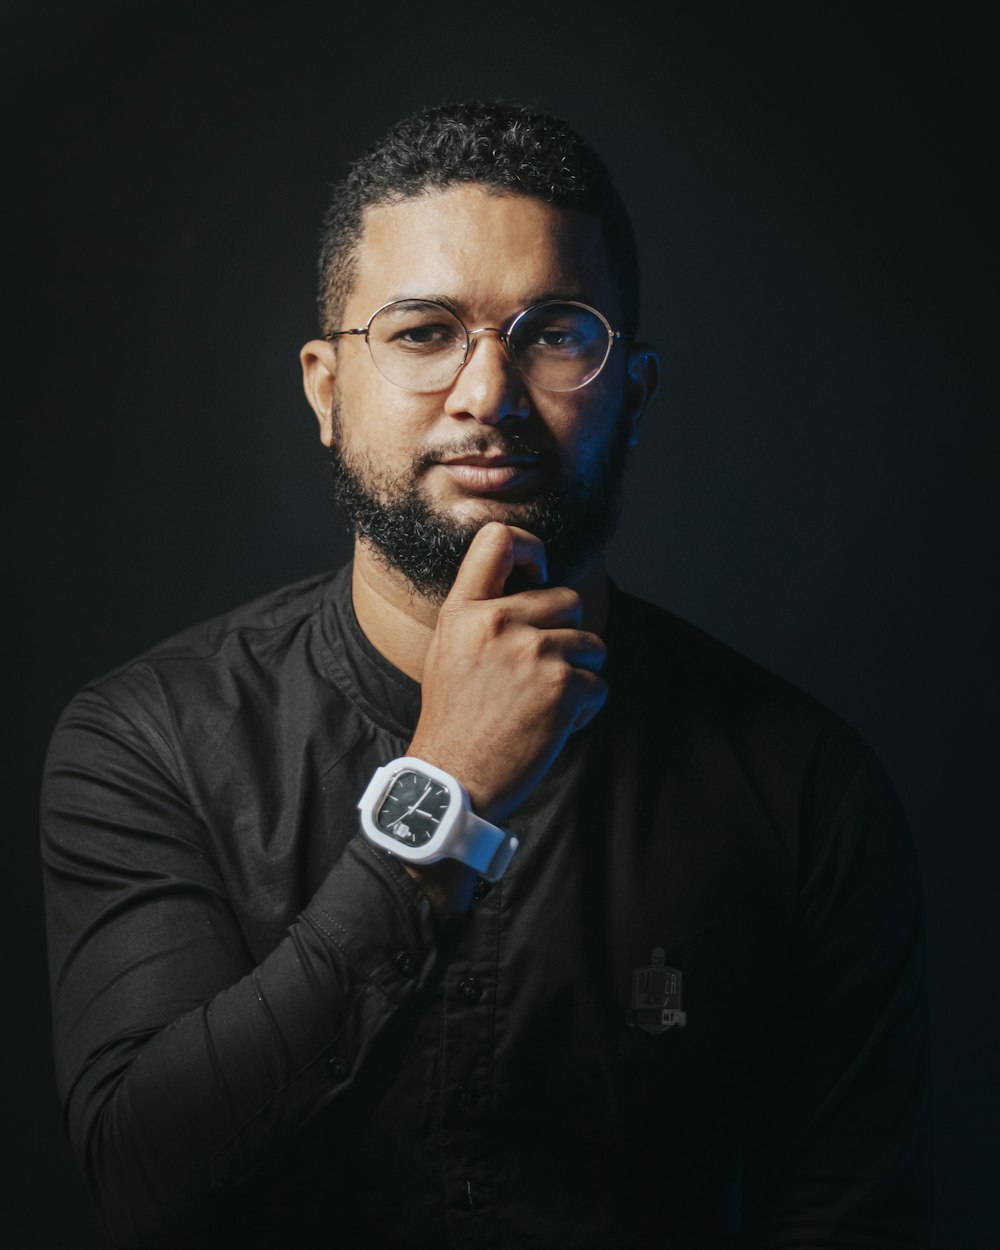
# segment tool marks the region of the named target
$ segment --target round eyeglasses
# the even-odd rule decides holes
[[[496,332],[512,363],[531,382],[551,392],[572,392],[588,384],[602,371],[615,341],[622,337],[595,308],[573,301],[545,301],[518,312],[502,327],[480,327],[470,331],[452,310],[435,300],[401,299],[379,307],[364,327],[327,332],[324,338],[364,335],[376,368],[390,382],[407,390],[429,393],[447,388],[468,360],[476,335]]]

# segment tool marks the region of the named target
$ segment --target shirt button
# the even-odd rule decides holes
[[[342,1081],[346,1079],[350,1070],[348,1065],[343,1060],[336,1056],[331,1056],[327,1058],[324,1066],[325,1074],[330,1081]]]
[[[398,951],[394,958],[394,962],[397,969],[402,976],[407,978],[411,978],[415,976],[420,968],[418,962],[410,953],[403,951]]]
[[[456,1104],[461,1110],[468,1110],[472,1109],[478,1100],[478,1093],[475,1088],[469,1085],[460,1085],[456,1090],[454,1095]]]
[[[473,1211],[484,1204],[488,1196],[484,1187],[472,1181],[467,1180],[464,1184],[462,1190],[464,1200],[467,1207]]]
[[[471,1005],[478,1003],[482,996],[483,990],[481,984],[477,981],[475,977],[470,976],[462,979],[459,983],[458,987],[461,994],[465,1001]]]
[[[487,896],[492,888],[492,884],[487,879],[479,877],[474,886],[473,893],[475,900],[481,900]]]

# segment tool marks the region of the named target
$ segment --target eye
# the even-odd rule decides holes
[[[371,323],[369,334],[370,340],[391,353],[427,356],[465,348],[465,333],[460,323],[441,305],[423,301],[401,301],[384,308]]]
[[[523,332],[517,335],[515,347],[518,355],[523,357],[528,355],[565,358],[576,356],[587,352],[589,339],[576,328],[563,324],[537,324],[524,328]]]
[[[393,333],[389,341],[395,346],[402,350],[423,351],[446,350],[455,346],[459,339],[454,326],[443,323],[419,323],[401,328]]]
[[[526,312],[513,333],[513,345],[516,352],[523,360],[529,358],[567,361],[591,355],[596,345],[606,339],[607,331],[598,317],[588,309],[579,305],[553,303],[539,306]]]
[[[582,341],[581,336],[572,330],[564,326],[551,326],[533,330],[530,338],[524,346],[566,351],[580,346]]]

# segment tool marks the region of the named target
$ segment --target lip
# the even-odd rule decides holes
[[[453,480],[466,489],[478,493],[491,493],[506,492],[526,484],[539,470],[538,458],[531,455],[517,454],[481,455],[462,456],[438,462]]]

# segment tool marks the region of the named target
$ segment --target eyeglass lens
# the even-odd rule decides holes
[[[470,338],[460,320],[442,305],[426,301],[398,301],[379,311],[369,325],[368,342],[375,365],[388,380],[407,389],[428,392],[448,386],[464,362]],[[610,351],[611,337],[607,324],[592,310],[570,303],[545,303],[525,311],[516,319],[509,332],[509,345],[512,358],[525,376],[547,390],[568,391],[582,387],[600,371]]]

